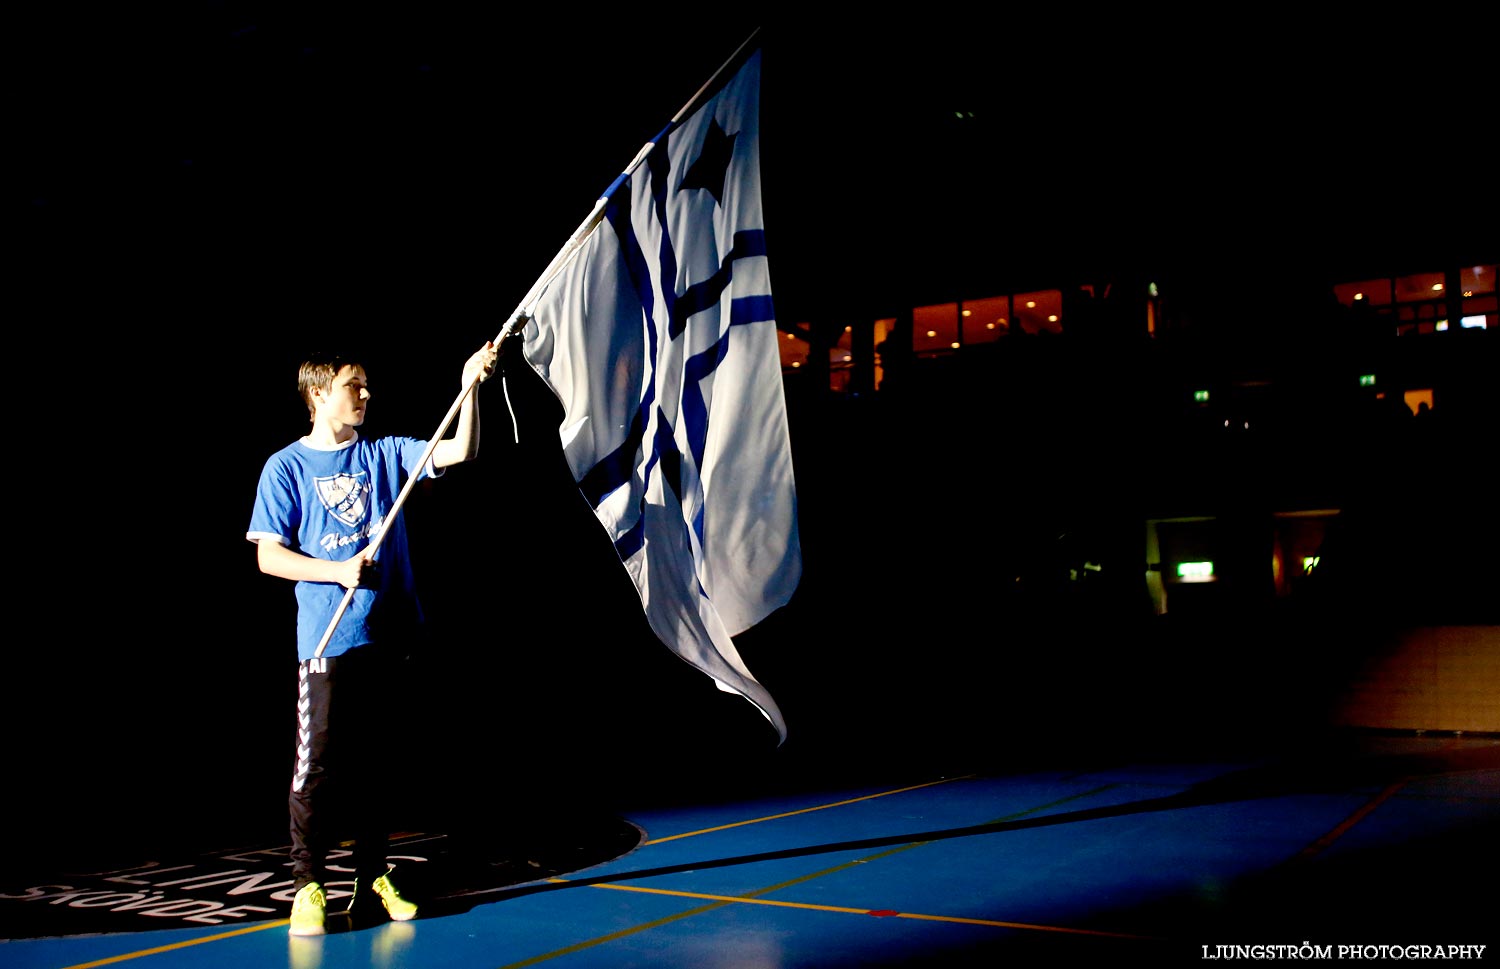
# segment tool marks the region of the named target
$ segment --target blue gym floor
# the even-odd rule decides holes
[[[1256,756],[1119,758],[1091,764],[1035,765],[1010,773],[926,777],[899,784],[817,786],[768,798],[644,807],[620,819],[640,829],[639,843],[606,863],[472,894],[436,914],[308,939],[289,938],[284,919],[231,919],[198,927],[23,939],[0,942],[0,965],[12,969],[55,969],[118,965],[142,969],[318,967],[497,969],[504,967],[670,967],[999,966],[1013,956],[1101,965],[1251,957],[1249,946],[1326,946],[1332,962],[1342,946],[1488,946],[1500,935],[1494,865],[1500,833],[1500,738],[1408,735],[1360,737],[1357,743]],[[7,878],[2,923],[13,928],[42,906],[89,905],[90,899],[17,891]],[[1482,962],[1500,958],[1494,947],[1462,950]],[[421,839],[413,836],[402,852],[420,857]],[[1414,947],[1402,959],[1425,961]]]

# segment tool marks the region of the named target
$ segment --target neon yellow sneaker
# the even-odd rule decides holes
[[[390,918],[397,921],[409,921],[417,915],[418,906],[402,897],[387,875],[382,875],[372,883],[371,888],[381,899]]]
[[[313,936],[325,934],[326,895],[322,887],[318,882],[310,882],[299,889],[294,897],[290,918],[289,933],[295,936]]]

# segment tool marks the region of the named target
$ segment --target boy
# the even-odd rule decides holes
[[[347,821],[356,838],[353,861],[356,877],[348,912],[372,908],[377,897],[393,920],[414,918],[417,905],[402,897],[390,877],[386,856],[388,834],[377,767],[387,694],[399,685],[399,665],[423,621],[411,571],[402,512],[397,512],[371,562],[367,551],[410,476],[437,476],[443,468],[477,458],[480,435],[478,386],[495,371],[496,348],[488,341],[464,363],[461,387],[471,387],[458,411],[454,435],[437,442],[425,467],[417,466],[429,442],[406,437],[363,438],[358,434],[371,396],[365,371],[358,361],[334,355],[314,356],[299,367],[299,390],[311,414],[311,432],[269,457],[261,472],[247,538],[256,544],[260,571],[296,582],[299,677],[297,760],[289,798],[294,898],[289,931],[294,935],[324,934],[328,854],[337,826]],[[320,655],[317,649],[348,590],[355,590]]]

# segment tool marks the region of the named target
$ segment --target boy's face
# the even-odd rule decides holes
[[[370,396],[364,370],[359,366],[345,365],[335,376],[328,391],[315,391],[319,417],[332,420],[347,426],[360,426],[364,419],[367,402]]]

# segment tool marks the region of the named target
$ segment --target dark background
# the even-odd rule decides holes
[[[374,394],[367,432],[430,435],[453,400],[463,359],[498,330],[601,191],[750,33],[752,25],[528,22],[448,4],[395,13],[335,6],[200,2],[154,12],[72,11],[16,23],[9,205],[20,250],[11,266],[7,400],[13,434],[11,644],[5,691],[13,734],[7,819],[46,854],[62,843],[130,852],[162,840],[280,837],[291,751],[295,653],[291,588],[257,572],[244,532],[261,462],[307,427],[294,370],[307,350],[337,342],[366,356]],[[650,636],[629,581],[561,465],[551,395],[513,358],[506,383],[484,387],[484,456],[415,493],[407,508],[434,635],[392,717],[392,789],[418,823],[443,812],[622,804],[873,771],[911,776],[1024,760],[1104,732],[1123,743],[1212,714],[1208,734],[1251,733],[1265,723],[1233,722],[1260,681],[1231,648],[1195,666],[1147,645],[1135,596],[1090,615],[1053,599],[1007,605],[985,583],[1042,548],[1036,535],[1063,520],[1131,511],[1122,500],[1062,487],[1048,504],[1028,506],[1018,478],[1102,431],[1069,442],[1059,421],[1003,446],[980,421],[934,430],[928,421],[955,400],[910,400],[881,412],[791,402],[807,573],[794,603],[740,639],[745,660],[781,704],[791,729],[786,746],[744,700],[720,693]],[[774,291],[781,322],[864,320],[929,301],[1035,287],[1059,271],[1124,275],[1153,269],[1190,286],[1217,268],[1394,266],[1412,250],[1443,260],[1494,238],[1492,159],[1457,135],[1452,118],[1486,93],[1456,38],[1434,69],[1395,69],[1386,31],[1320,32],[1292,24],[1075,22],[1009,15],[992,22],[765,27],[761,159]],[[1389,137],[1391,121],[1429,110],[1436,119],[1411,142]],[[917,486],[952,495],[940,518],[916,514]]]

